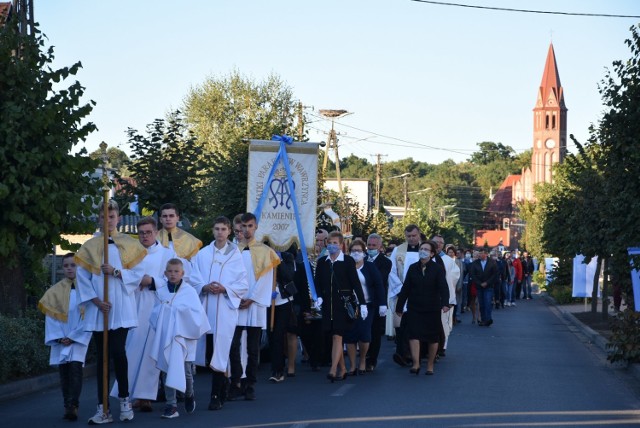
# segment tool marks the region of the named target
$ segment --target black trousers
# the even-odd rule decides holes
[[[109,374],[110,366],[110,360],[113,359],[114,369],[118,385],[118,397],[123,398],[129,396],[128,379],[128,362],[126,354],[125,347],[128,329],[122,328],[108,331],[108,364],[107,369]],[[103,405],[103,359],[104,355],[103,348],[103,340],[104,332],[94,332],[94,339],[96,343],[97,357],[97,381],[98,403]],[[109,377],[107,379],[109,385]]]
[[[376,366],[381,346],[382,341],[382,337],[384,336],[386,328],[386,317],[380,317],[378,313],[376,313],[373,320],[370,346],[367,355],[367,365]]]
[[[79,407],[79,398],[82,389],[83,373],[83,363],[74,361],[68,363],[59,365],[60,380],[64,403],[64,408]]]
[[[231,379],[233,384],[239,383],[242,375],[242,367],[240,349],[241,351],[241,341],[242,331],[246,329],[247,333],[247,365],[245,371],[247,385],[254,385],[257,381],[257,372],[259,363],[260,343],[262,332],[262,327],[253,327],[237,326],[235,330],[231,346],[230,353]]]
[[[301,341],[309,356],[309,363],[312,368],[316,368],[323,364],[324,346],[324,333],[322,329],[322,320],[305,320],[302,316],[299,322],[300,327],[299,332]]]
[[[290,323],[292,312],[291,303],[290,302],[275,306],[273,331],[269,331],[269,343],[271,362],[271,370],[275,373],[284,371],[285,356],[287,333]]]

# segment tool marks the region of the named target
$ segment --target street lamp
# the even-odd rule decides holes
[[[331,120],[331,129],[325,151],[325,155],[323,163],[323,175],[325,173],[328,161],[328,157],[330,148],[334,148],[336,167],[336,176],[338,184],[339,194],[342,199],[343,193],[340,170],[337,140],[336,134],[334,128],[334,123],[335,119],[342,118],[353,113],[342,109],[322,109],[318,112],[324,117]]]
[[[408,204],[409,198],[408,200],[407,184],[407,180],[411,175],[412,174],[408,172],[400,175],[389,177],[389,179],[403,178],[404,200],[404,205],[405,215],[408,208]]]

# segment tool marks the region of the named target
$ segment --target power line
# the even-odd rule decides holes
[[[456,3],[443,2],[423,0],[409,0],[414,2],[445,6],[451,6],[458,7],[479,9],[499,11],[525,13],[546,14],[571,16],[594,17],[617,18],[640,18],[640,16],[630,15],[604,14],[585,13],[573,12],[547,11],[523,9],[506,8],[483,6],[472,5]]]

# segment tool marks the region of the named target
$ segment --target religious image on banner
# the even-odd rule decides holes
[[[269,246],[277,250],[284,251],[294,243],[300,248],[300,243],[293,198],[295,197],[302,232],[307,251],[314,250],[317,201],[318,143],[297,143],[282,145],[277,141],[251,140],[249,150],[249,165],[247,199],[247,211],[255,214],[262,198],[262,204],[259,209],[258,226],[255,237],[259,242],[268,241]],[[287,175],[287,169],[281,161],[280,153],[281,147],[285,147],[295,195],[291,195]],[[273,169],[276,159],[279,163]],[[266,198],[262,197],[266,189]]]

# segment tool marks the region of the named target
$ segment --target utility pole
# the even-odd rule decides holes
[[[386,155],[378,154],[375,155],[377,160],[376,167],[376,174],[375,193],[374,206],[375,212],[379,212],[380,208],[380,200],[381,194],[380,196],[381,172],[381,157]]]
[[[327,109],[323,110],[319,110],[319,113],[326,118],[331,118],[331,130],[329,134],[329,140],[327,143],[325,150],[325,155],[323,163],[323,175],[325,174],[328,162],[329,151],[332,147],[335,153],[336,173],[338,184],[339,194],[341,198],[344,196],[341,182],[340,167],[337,139],[336,133],[334,127],[334,123],[335,119],[343,117],[347,115],[352,114],[346,110],[332,110]]]
[[[303,111],[303,106],[301,101],[300,100],[297,107],[298,119],[298,141],[301,142],[303,138],[304,132],[304,118],[302,113]]]

